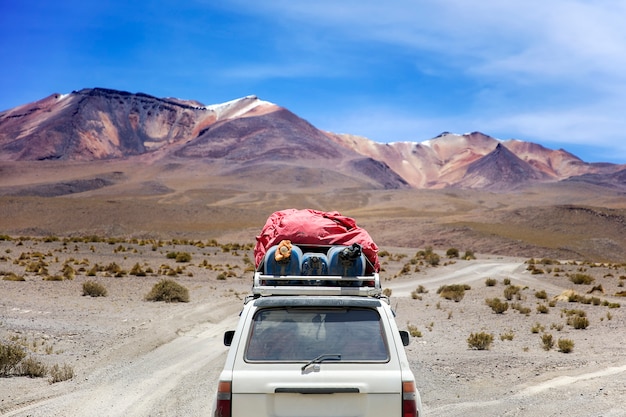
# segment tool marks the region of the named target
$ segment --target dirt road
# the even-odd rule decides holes
[[[174,340],[128,363],[117,363],[95,372],[76,390],[3,414],[7,416],[28,416],[35,417],[68,416],[97,417],[103,416],[114,417],[135,416],[139,417],[160,416],[193,416],[206,415],[210,412],[214,388],[227,351],[222,342],[223,332],[236,326],[237,316],[231,316],[216,324],[199,324],[187,332],[183,332]]]
[[[398,309],[397,322],[401,328],[410,322],[419,326],[423,335],[412,340],[407,352],[416,376],[427,416],[530,416],[609,417],[626,416],[626,359],[624,352],[626,314],[623,308],[608,311],[605,307],[562,304],[547,314],[509,312],[495,315],[485,306],[484,297],[501,296],[503,278],[508,278],[521,287],[525,298],[521,302],[532,307],[536,302],[532,291],[544,289],[553,297],[569,286],[564,279],[529,274],[523,260],[487,257],[476,261],[455,263],[383,282],[392,292],[392,305]],[[189,306],[158,306],[112,294],[109,300],[89,300],[72,296],[46,304],[46,299],[40,299],[38,308],[31,299],[16,291],[5,304],[6,326],[42,319],[34,315],[39,310],[47,312],[47,317],[67,315],[76,301],[76,328],[86,321],[94,323],[95,318],[84,316],[81,309],[110,309],[93,314],[101,319],[97,327],[116,335],[117,339],[85,341],[88,346],[99,346],[93,368],[81,370],[73,380],[55,384],[14,378],[0,381],[6,388],[0,387],[0,415],[9,417],[83,417],[108,416],[169,417],[209,415],[217,379],[228,349],[222,345],[223,331],[235,328],[242,298],[223,294],[220,303],[210,304],[217,288],[192,283],[196,292],[205,291],[204,300]],[[542,350],[539,336],[528,331],[535,321],[559,337],[572,338],[577,346],[572,354]],[[564,308],[585,308],[592,324],[588,330],[551,330],[550,325],[563,320],[558,311]],[[487,351],[469,350],[465,341],[470,331],[491,331],[496,337],[492,348]],[[460,303],[441,299],[435,292],[440,285],[466,283],[473,287]],[[429,291],[416,301],[409,295],[420,284]],[[121,293],[129,291],[129,285],[139,280],[117,281]],[[513,341],[498,340],[497,335],[506,331],[516,334]],[[249,288],[248,281],[234,282],[244,295]],[[498,279],[497,287],[484,287],[486,277]],[[47,285],[64,293],[63,287],[37,282],[32,285]],[[160,331],[172,335],[166,340],[154,335]],[[18,284],[4,283],[4,289],[21,288]],[[129,325],[126,316],[143,323]],[[110,331],[103,324],[114,321]],[[61,312],[54,309],[63,304]]]

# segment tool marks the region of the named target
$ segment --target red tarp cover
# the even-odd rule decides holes
[[[357,226],[354,219],[344,216],[337,212],[324,212],[311,209],[300,210],[296,209],[288,209],[274,212],[268,219],[259,236],[255,237],[257,241],[254,251],[256,267],[258,267],[262,261],[267,250],[282,240],[291,240],[293,244],[310,245],[351,245],[356,242],[362,246],[363,253],[373,266],[374,271],[379,271],[380,266],[377,254],[378,248],[366,230]],[[367,272],[372,273],[372,267],[368,265]]]

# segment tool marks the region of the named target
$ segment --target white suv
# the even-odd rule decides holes
[[[382,295],[378,274],[355,277],[333,276],[288,276],[266,275],[257,270],[254,277],[253,294],[246,301],[236,330],[225,332],[224,342],[230,349],[220,378],[212,416],[220,417],[303,416],[316,417],[330,416],[409,417],[423,416],[421,401],[404,349],[409,342],[407,331],[399,331],[387,298]]]

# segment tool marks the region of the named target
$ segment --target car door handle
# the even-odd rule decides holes
[[[347,387],[343,388],[337,387],[312,388],[310,387],[294,387],[292,388],[276,388],[274,393],[287,393],[310,394],[324,394],[347,393],[360,393],[359,388],[353,387]]]

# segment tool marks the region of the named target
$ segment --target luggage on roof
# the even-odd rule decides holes
[[[298,246],[292,245],[290,241],[284,240],[279,244],[272,247],[265,253],[264,267],[264,273],[268,275],[300,275],[302,271],[302,261],[303,255],[302,251]]]
[[[366,266],[366,262],[360,244],[355,243],[351,246],[334,246],[329,249],[328,254],[330,265],[330,275],[351,276],[359,276],[365,274]]]
[[[341,262],[339,256],[344,247],[352,247],[354,243],[360,246],[363,258],[355,256],[353,260],[355,265],[349,274],[356,275],[371,274],[379,271],[378,248],[366,230],[358,226],[353,218],[343,216],[337,212],[326,212],[310,209],[288,209],[274,212],[267,220],[259,236],[256,237],[256,243],[254,251],[255,261],[257,269],[267,258],[266,253],[285,239],[297,247],[314,246],[341,246],[334,255],[330,253],[326,254],[329,267],[331,270],[333,263],[331,256],[337,256],[336,266],[346,272],[346,264]],[[313,255],[309,255],[306,259],[312,261]],[[309,262],[306,267],[308,268],[313,265]],[[299,252],[297,256],[303,256]],[[301,262],[300,267],[304,266]]]

